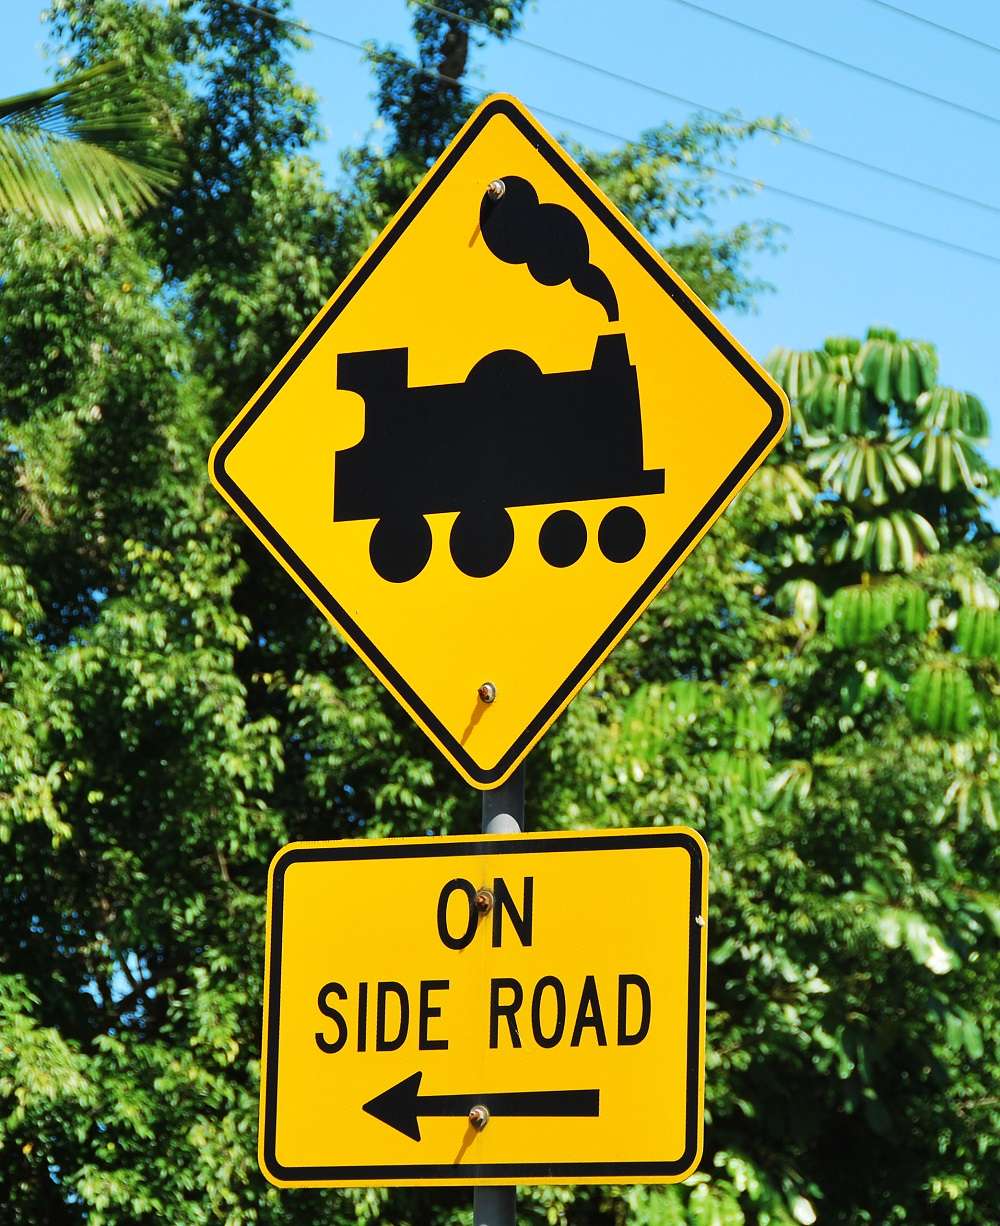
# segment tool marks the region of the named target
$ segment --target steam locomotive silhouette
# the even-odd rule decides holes
[[[624,334],[599,335],[590,369],[543,374],[532,359],[515,349],[493,352],[478,361],[463,383],[408,387],[408,349],[394,348],[339,355],[337,388],[359,393],[365,401],[365,434],[358,444],[336,455],[334,521],[375,521],[368,549],[373,567],[383,580],[406,583],[420,573],[431,555],[432,539],[427,515],[458,511],[449,538],[455,566],[472,578],[493,575],[507,562],[514,544],[514,529],[508,508],[660,494],[664,491],[664,469],[644,469],[642,426],[637,380]],[[587,527],[578,513],[562,507],[546,519],[539,533],[540,554],[554,567],[571,566],[582,554],[587,542]],[[645,540],[645,521],[635,508],[625,504],[608,511],[599,526],[598,546],[609,561],[626,562],[637,556]]]

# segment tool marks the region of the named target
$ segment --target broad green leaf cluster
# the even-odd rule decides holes
[[[685,819],[703,831],[714,850],[715,919],[710,957],[709,1156],[697,1189],[631,1195],[627,1221],[963,1222],[989,1216],[997,1199],[998,828],[1000,824],[1000,694],[998,542],[985,510],[997,482],[978,450],[989,422],[976,397],[937,386],[934,348],[873,328],[863,341],[835,337],[815,352],[776,351],[770,365],[792,399],[793,425],[782,446],[626,644],[591,695],[607,722],[606,767],[618,786],[595,780],[622,821]]]
[[[140,223],[95,239],[9,216],[0,225],[0,1220],[19,1224],[390,1223],[394,1226],[451,1226],[471,1220],[468,1191],[278,1192],[256,1167],[264,887],[269,857],[287,840],[474,832],[480,804],[208,487],[204,464],[212,440],[277,362],[467,113],[472,99],[373,47],[373,76],[384,127],[345,156],[339,181],[325,185],[307,150],[317,134],[314,101],[289,68],[299,30],[222,0],[54,0],[49,29],[76,73],[113,59],[153,94],[185,151],[176,189]],[[576,828],[689,823],[712,848],[706,1148],[701,1170],[682,1188],[552,1188],[521,1193],[522,1223],[704,1226],[990,1222],[1000,1201],[997,1030],[1000,988],[997,840],[1000,696],[998,547],[984,501],[998,487],[979,450],[989,417],[976,397],[937,385],[934,347],[881,330],[771,360],[793,403],[794,425],[783,444],[537,750],[528,765],[528,821],[535,827]],[[714,171],[743,139],[782,124],[733,120],[667,127],[616,153],[580,153],[593,174],[713,304],[745,302],[756,292],[745,267],[762,227],[713,228]],[[418,6],[413,23],[419,65],[460,81],[485,31]],[[506,34],[518,29],[520,0],[450,0],[449,8]]]

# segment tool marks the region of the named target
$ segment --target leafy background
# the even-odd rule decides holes
[[[297,31],[222,0],[150,6],[119,0],[59,0],[49,19],[72,72],[119,60],[177,134],[184,156],[178,184],[142,222],[87,238],[9,210],[0,221],[0,431],[0,1196],[3,1218],[17,1223],[467,1222],[468,1192],[279,1192],[264,1183],[255,1160],[264,875],[273,850],[288,839],[474,831],[478,803],[206,485],[205,454],[235,405],[251,393],[409,191],[470,108],[469,98],[372,47],[373,80],[389,139],[348,149],[333,187],[311,159],[316,104],[288,67]],[[998,730],[1000,726],[1000,550],[984,507],[998,480],[981,456],[988,412],[975,396],[938,385],[934,346],[880,327],[770,359],[795,408],[787,440],[535,753],[527,777],[531,822],[559,828],[691,823],[714,849],[706,1149],[700,1172],[682,1188],[525,1189],[519,1208],[523,1223],[982,1223],[996,1217],[998,1177]],[[751,303],[758,289],[751,266],[769,228],[712,224],[723,194],[711,170],[781,119],[700,118],[645,134],[643,146],[577,156],[712,305]],[[484,33],[418,9],[413,22],[423,68],[460,78]],[[518,27],[524,2],[452,1],[461,14],[489,21],[500,39]]]

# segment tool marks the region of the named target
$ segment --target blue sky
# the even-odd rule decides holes
[[[901,17],[873,0],[757,0],[696,0],[703,5],[992,115],[996,123],[903,92],[736,29],[674,0],[537,0],[528,10],[522,36],[718,109],[738,108],[745,116],[783,114],[822,145],[1000,206],[1000,55]],[[765,192],[724,206],[719,222],[767,217],[788,226],[784,251],[757,259],[755,270],[776,286],[751,315],[727,314],[725,322],[761,358],[777,343],[801,349],[818,345],[826,335],[859,334],[871,323],[887,323],[905,334],[934,341],[941,356],[941,381],[980,394],[1000,423],[1000,307],[997,292],[1000,263],[969,257]],[[1000,262],[1000,215],[892,181],[794,145],[760,139],[741,152],[739,170],[752,178],[990,253]],[[514,93],[527,103],[632,137],[664,120],[681,121],[690,109],[649,92],[606,79],[515,43],[489,46],[473,59],[473,84]],[[364,137],[374,121],[370,73],[357,51],[320,39],[297,59],[301,78],[317,92],[328,137],[318,153],[331,178],[337,174],[337,150]],[[404,0],[294,0],[299,20],[353,42],[371,38],[411,50]],[[0,94],[14,93],[46,79],[40,0],[2,0],[4,37],[0,52]],[[897,0],[900,6],[1000,47],[1000,7],[989,0]],[[612,143],[565,124],[564,132],[602,148]],[[1000,439],[993,438],[988,453],[1000,465]],[[557,134],[561,125],[542,119]]]

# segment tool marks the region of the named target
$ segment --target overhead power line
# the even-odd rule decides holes
[[[697,3],[692,0],[670,0],[670,2],[714,18],[722,22],[752,33],[775,43],[795,50],[825,62],[835,65],[884,84],[960,112],[1000,126],[1000,116],[989,113],[887,76],[849,61],[836,57],[812,47],[794,41]]]
[[[780,137],[811,151],[955,201],[1000,215],[1000,206],[885,167],[819,144],[791,133],[783,132]],[[575,66],[588,70],[612,80],[638,88],[649,93],[722,118],[727,118],[726,112],[672,92],[658,86],[577,57],[556,48],[534,42],[519,35],[505,35],[512,41]],[[496,34],[496,28],[486,21],[466,17],[429,0],[411,0],[415,4],[453,20],[484,29]]]
[[[1000,256],[966,246],[803,194],[718,167],[712,167],[713,173],[748,186],[838,215],[860,221],[887,231],[907,236],[949,250],[1000,265]],[[426,78],[484,97],[495,91],[475,86],[424,67],[394,52],[374,52],[358,43],[308,25],[295,19],[283,17],[244,0],[226,0],[234,6],[331,42],[356,50],[377,60],[394,62]],[[620,133],[529,103],[531,111],[560,123],[579,128],[621,143],[655,152],[647,146]]]
[[[970,35],[964,32],[924,17],[909,10],[883,0],[870,0],[870,2],[915,22],[932,28],[994,53],[1000,54],[1000,46]]]

